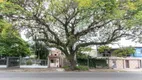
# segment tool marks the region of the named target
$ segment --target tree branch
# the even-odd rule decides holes
[[[84,30],[75,34],[76,37],[79,37],[84,35],[90,32],[91,31],[92,31],[97,28],[100,28],[104,26],[114,20],[110,20],[108,21],[103,23],[103,24],[93,27],[90,26],[94,26],[96,22],[95,21],[90,24],[87,29]]]
[[[64,43],[60,41],[60,40],[56,33],[52,31],[49,27],[49,25],[48,25],[44,22],[45,21],[38,18],[39,17],[34,16],[37,22],[42,25],[46,27],[49,32],[53,35],[57,43],[62,45],[63,47],[64,45]]]

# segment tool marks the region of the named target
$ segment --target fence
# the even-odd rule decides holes
[[[90,68],[95,68],[104,69],[109,68],[124,69],[128,68],[135,69],[142,68],[142,58],[135,58],[127,57],[129,58],[115,57],[112,57],[108,58],[90,58],[86,59],[78,58],[77,61],[78,65],[87,66]],[[13,57],[10,57],[6,58],[0,59],[0,68],[2,67],[6,68],[7,67],[14,67],[18,68],[16,67],[25,68],[47,68],[48,66],[48,61],[46,60],[25,58]]]
[[[7,60],[5,59],[0,59],[0,65],[6,65],[7,64]]]
[[[142,67],[142,58],[127,57],[111,57],[107,58],[103,57],[101,58],[95,58],[81,59],[77,59],[78,65],[87,66],[90,68],[95,68],[104,69],[108,68],[115,69],[141,69]]]
[[[109,62],[108,58],[100,58],[102,59],[95,58],[81,59],[82,58],[78,59],[77,60],[78,65],[87,66],[90,68],[109,68],[108,62],[109,64],[108,60]]]
[[[24,58],[14,57],[6,57],[8,58],[0,59],[0,68],[47,68],[48,62],[47,60],[37,59]]]
[[[110,58],[109,59],[109,68],[120,69],[129,69],[127,68],[132,69],[137,69],[142,68],[142,58],[126,57],[127,58],[119,57],[112,57]]]
[[[7,57],[7,67],[18,68],[20,68],[20,57]]]
[[[34,65],[47,66],[47,62],[49,62],[47,60],[35,59],[28,59],[22,58],[20,61],[22,62],[19,64],[24,65]]]

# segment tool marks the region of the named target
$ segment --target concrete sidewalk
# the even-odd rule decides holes
[[[142,72],[142,69],[113,69],[119,71],[120,70],[121,71],[134,72]]]
[[[88,71],[93,72],[142,72],[142,69],[91,69]]]
[[[0,68],[0,72],[64,72],[64,69],[60,68]]]
[[[0,68],[0,72],[142,72],[142,69],[89,69],[89,71],[66,71],[62,68],[43,68],[45,69],[36,68],[32,69],[34,68]]]
[[[89,69],[90,72],[117,72],[121,70],[108,69]]]

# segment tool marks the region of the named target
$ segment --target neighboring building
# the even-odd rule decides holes
[[[57,49],[53,49],[55,50],[51,50],[49,55],[48,58],[48,67],[63,67],[64,63],[64,59],[65,57],[61,51]]]
[[[142,47],[135,47],[135,53],[131,53],[133,54],[126,57],[122,57],[112,56],[112,52],[117,49],[119,48],[114,48],[112,49],[107,53],[100,54],[102,55],[98,57],[107,57],[108,59],[108,64],[109,68],[118,69],[141,69],[142,67]]]
[[[108,58],[107,63],[108,61],[107,65],[108,63],[109,68],[118,69],[129,69],[127,68],[132,69],[138,69],[142,68],[142,47],[135,47],[136,51],[135,53],[128,57],[116,57],[111,55],[111,51],[112,52],[117,49],[119,48],[112,49],[109,53],[103,54],[97,54],[97,49],[93,49],[93,50],[88,52],[84,52],[84,54],[87,54],[93,57],[102,58]],[[60,50],[56,49],[53,50],[52,49],[48,57],[48,67],[62,67],[66,65],[68,64],[66,64],[67,62],[65,56]]]
[[[105,53],[99,53],[98,51],[98,56],[96,57],[112,57],[112,55],[113,51],[118,49],[119,48],[115,48],[111,49],[108,51],[103,52]]]
[[[88,55],[92,57],[98,57],[97,50],[95,49],[90,50],[92,51],[85,51],[81,53]]]
[[[135,53],[131,53],[133,54],[126,56],[129,57],[133,57],[142,58],[142,47],[134,47],[135,49]],[[113,55],[112,56],[113,51],[118,49],[120,48],[112,48],[110,51],[102,53],[101,55],[99,52],[97,57],[112,57]],[[116,55],[116,57],[117,57],[117,56]]]
[[[135,53],[131,55],[131,57],[135,57],[142,58],[142,47],[135,47]]]

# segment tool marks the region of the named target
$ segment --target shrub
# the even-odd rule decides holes
[[[65,71],[71,71],[71,70],[69,66],[64,66],[63,69],[64,67]]]
[[[75,70],[84,71],[88,71],[90,69],[86,66],[76,66]]]
[[[74,70],[77,71],[88,71],[90,69],[86,66],[76,66]],[[64,66],[63,69],[64,67],[65,71],[72,71],[70,67],[71,66]]]
[[[26,63],[26,65],[32,65],[32,61],[30,60],[29,59]]]

